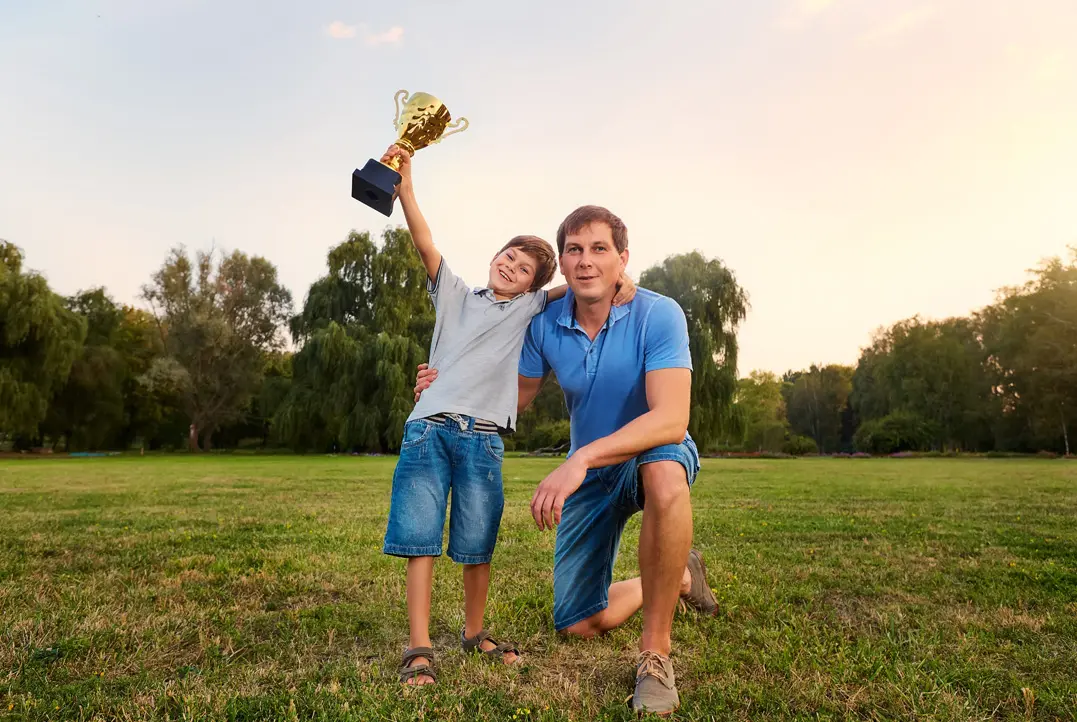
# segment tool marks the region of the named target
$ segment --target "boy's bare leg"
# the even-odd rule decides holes
[[[490,571],[490,563],[463,566],[463,575],[465,599],[465,636],[471,638],[480,633],[484,627],[484,617],[489,585]],[[516,654],[510,652],[505,654],[502,658],[505,664],[514,664],[518,658]],[[489,650],[497,646],[488,640],[484,640],[480,646],[483,650]]]
[[[429,625],[433,576],[434,556],[410,557],[407,564],[407,588],[406,595],[410,630],[409,649],[417,647],[432,647],[429,635]],[[432,678],[421,674],[406,681],[410,685],[433,684]],[[418,657],[410,663],[410,667],[422,663],[430,664],[430,660],[424,657]]]

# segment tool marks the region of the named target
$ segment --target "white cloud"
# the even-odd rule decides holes
[[[347,39],[356,37],[357,27],[348,25],[341,21],[336,20],[325,28],[326,34],[331,37],[337,39]]]
[[[922,25],[937,14],[938,8],[933,5],[927,4],[913,8],[865,33],[861,38],[862,42],[871,44],[890,39]]]
[[[388,44],[396,44],[401,42],[403,38],[404,28],[400,26],[393,26],[383,32],[377,33],[373,33],[365,26],[363,26],[363,38],[365,43],[370,46],[376,46]]]
[[[360,36],[364,44],[372,47],[402,43],[404,31],[403,26],[393,26],[381,32],[372,31],[367,24],[349,25],[337,19],[324,28],[328,36],[335,39],[352,39]]]

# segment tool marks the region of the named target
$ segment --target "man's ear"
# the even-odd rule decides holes
[[[629,258],[629,251],[627,247],[619,254],[622,264],[622,270],[624,270],[627,266]]]

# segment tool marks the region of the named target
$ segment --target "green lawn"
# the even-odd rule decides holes
[[[510,459],[506,464],[507,505],[497,552],[488,624],[521,643],[528,662],[521,670],[496,667],[460,655],[456,639],[462,623],[460,572],[445,558],[436,567],[433,633],[440,654],[438,687],[404,692],[394,672],[407,638],[402,561],[379,553],[394,459],[314,456],[20,460],[0,462],[0,718],[85,719],[626,720],[639,618],[606,637],[589,641],[562,640],[552,631],[552,535],[537,532],[526,510],[531,491],[554,460]],[[705,553],[722,609],[717,619],[677,615],[674,643],[684,719],[1077,719],[1077,462],[1042,460],[803,460],[779,461],[706,460],[693,494],[696,544]],[[616,576],[634,576],[639,517],[625,534]]]

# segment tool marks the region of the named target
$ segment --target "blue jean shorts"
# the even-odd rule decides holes
[[[475,419],[463,415],[440,421],[421,419],[408,422],[405,426],[403,441],[393,479],[391,504],[383,549],[384,553],[400,557],[441,556],[446,513],[451,492],[448,556],[459,564],[483,564],[491,561],[504,506],[502,475],[504,445],[497,433],[474,431]]]
[[[689,487],[693,484],[700,467],[698,451],[690,435],[682,443],[665,445],[651,449],[634,458],[620,464],[590,470],[580,488],[565,501],[556,537],[554,571],[554,627],[559,631],[602,611],[608,606],[608,590],[612,582],[612,572],[624,526],[630,517],[643,509],[645,500],[639,471],[643,465],[663,461],[672,461],[683,465]]]

